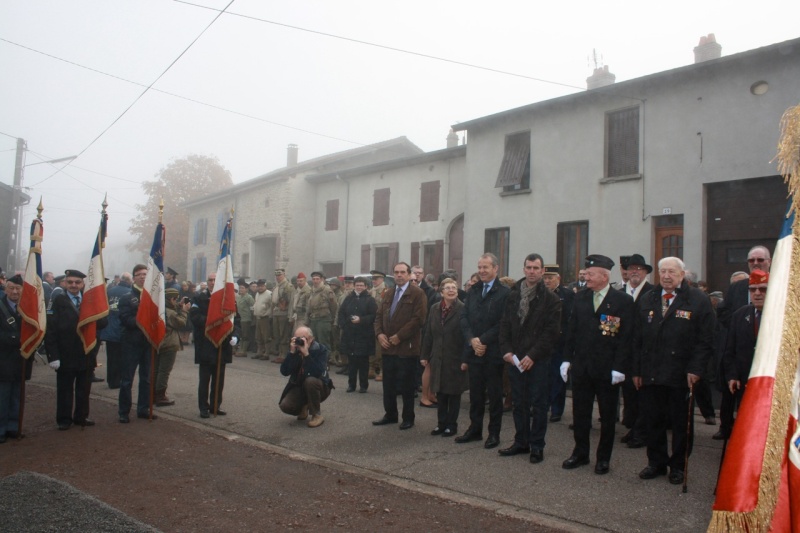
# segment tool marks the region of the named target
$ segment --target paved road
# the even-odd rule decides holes
[[[229,415],[205,420],[200,419],[196,401],[197,368],[193,363],[193,348],[180,351],[170,382],[169,395],[177,401],[173,407],[159,408],[158,412],[228,433],[263,441],[276,451],[446,497],[521,516],[573,531],[667,532],[705,531],[710,515],[721,444],[709,438],[718,428],[704,425],[701,417],[696,417],[696,443],[690,462],[688,494],[681,494],[681,487],[670,485],[665,477],[642,482],[636,474],[646,465],[645,451],[616,444],[608,476],[595,476],[592,465],[565,472],[560,464],[571,453],[573,441],[569,426],[571,413],[548,428],[544,463],[530,465],[527,455],[508,458],[499,457],[496,450],[485,450],[480,442],[457,445],[452,440],[428,435],[436,424],[436,409],[417,408],[416,427],[400,432],[396,425],[373,427],[370,422],[382,416],[382,385],[371,380],[368,394],[347,393],[345,376],[334,376],[337,388],[323,405],[324,424],[315,430],[279,411],[277,403],[285,382],[276,363],[238,358],[227,369],[223,407]],[[47,367],[36,365],[33,382],[55,385],[55,375]],[[500,447],[508,446],[513,440],[513,422],[509,414],[504,415]],[[93,394],[116,402],[117,391],[109,390],[105,382],[93,386]],[[465,393],[460,420],[462,432],[468,424],[468,401]],[[592,433],[593,448],[599,436],[599,423]],[[626,429],[618,424],[618,438]],[[105,366],[96,373],[103,378]],[[567,413],[571,412],[568,398]]]

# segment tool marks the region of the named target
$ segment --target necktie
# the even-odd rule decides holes
[[[759,310],[755,310],[754,331],[755,336],[757,339],[758,335],[760,326],[760,321],[761,311]]]
[[[485,284],[484,283],[482,296],[485,297],[489,290],[490,286],[489,284]]]
[[[674,295],[673,293],[667,293],[663,295],[662,312],[662,316],[665,315],[670,305],[672,299]]]
[[[594,292],[593,301],[594,310],[597,311],[600,306],[602,302],[603,298],[602,294],[599,292]]]
[[[80,298],[76,296],[72,297],[73,302],[76,308],[79,309],[80,307]]]
[[[398,287],[395,292],[395,295],[392,304],[390,308],[390,318],[394,315],[396,308],[402,293],[402,288]]]

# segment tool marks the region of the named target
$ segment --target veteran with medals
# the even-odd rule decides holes
[[[635,305],[631,296],[610,286],[609,279],[614,263],[610,258],[600,255],[588,255],[585,260],[587,289],[575,294],[573,309],[569,320],[564,351],[564,362],[561,366],[562,378],[566,381],[569,372],[572,376],[573,394],[574,447],[572,455],[561,464],[564,469],[572,469],[589,463],[590,436],[594,401],[597,397],[601,420],[601,432],[596,454],[595,473],[601,475],[609,472],[609,465],[614,442],[616,414],[619,386],[623,382],[630,363],[631,348],[635,311]]]

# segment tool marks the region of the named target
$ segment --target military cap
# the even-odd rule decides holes
[[[588,255],[585,259],[585,268],[594,267],[599,267],[604,269],[611,270],[615,264],[610,258],[602,255],[597,254]]]
[[[386,276],[384,273],[376,270],[371,270],[370,273],[373,277],[380,277],[385,278]]]
[[[241,286],[245,285],[243,286],[249,285],[244,277],[240,277],[237,281],[237,285]]]
[[[65,279],[63,278],[67,277],[64,275],[60,275],[55,277],[54,278],[54,283],[58,284],[59,283]]]
[[[551,264],[547,265],[544,265],[544,275],[552,274],[555,275],[560,275],[560,268],[558,264]]]
[[[299,272],[296,277],[296,279],[307,279],[307,277],[303,272]]]
[[[628,263],[625,268],[627,269],[631,266],[640,266],[644,267],[649,274],[653,271],[653,267],[647,264],[646,264],[645,260],[642,255],[638,254],[634,254],[629,257]]]
[[[329,285],[336,286],[341,286],[341,282],[337,277],[333,277],[327,280],[327,281]]]
[[[85,274],[77,270],[71,269],[69,269],[65,271],[65,277],[75,277],[83,279],[86,278]]]
[[[7,282],[22,286],[23,284],[23,279],[21,275],[17,274],[7,279]]]
[[[353,283],[355,280],[354,276],[344,276],[344,282],[347,283]]]
[[[317,271],[315,271],[311,273],[311,277],[319,277],[325,279],[325,277],[324,273]]]
[[[178,276],[179,275],[177,271],[170,267],[168,267],[167,270],[168,273],[174,276]]]
[[[165,296],[167,299],[179,297],[179,293],[180,294],[178,290],[173,288],[167,288],[165,291]]]
[[[281,268],[277,268],[274,270],[274,274],[276,275],[281,274],[285,274],[285,269]]]
[[[258,279],[256,283],[257,283],[258,286],[265,286],[266,284],[266,280],[264,279]]]

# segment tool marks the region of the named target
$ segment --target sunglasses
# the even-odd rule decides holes
[[[765,287],[749,287],[748,290],[752,293],[759,292],[763,294],[765,294],[767,292],[767,288]]]
[[[748,258],[748,263],[763,263],[767,261],[767,259],[763,258]]]

